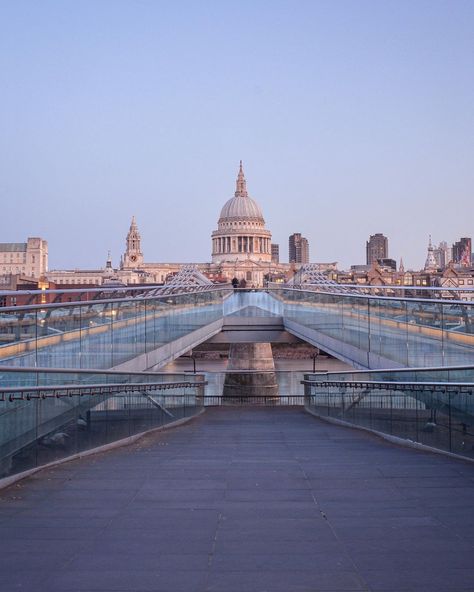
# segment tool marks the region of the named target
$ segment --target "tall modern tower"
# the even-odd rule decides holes
[[[472,240],[468,237],[461,237],[460,240],[453,244],[452,251],[452,257],[454,263],[462,266],[469,267],[471,264]]]
[[[371,235],[369,239],[366,244],[366,261],[367,265],[371,265],[379,259],[388,259],[388,239],[384,235],[380,233],[376,233],[375,235]]]
[[[271,243],[271,259],[272,263],[279,263],[279,244],[273,243]]]
[[[293,233],[289,238],[289,263],[299,263],[304,264],[309,263],[309,244],[308,240],[299,233]]]

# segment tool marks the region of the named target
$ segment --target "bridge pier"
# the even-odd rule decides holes
[[[230,345],[229,362],[224,382],[223,398],[229,402],[233,399],[245,400],[250,403],[257,402],[258,398],[278,398],[278,388],[272,351],[270,343],[234,343]]]

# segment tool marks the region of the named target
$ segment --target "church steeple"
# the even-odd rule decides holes
[[[141,250],[141,238],[136,221],[135,216],[132,216],[132,218],[129,231],[126,238],[126,250],[123,261],[123,268],[131,267],[135,268],[143,263],[143,254]]]
[[[425,271],[433,271],[437,269],[437,263],[436,259],[434,255],[434,250],[432,244],[431,235],[429,235],[429,239],[428,250],[427,256],[424,268]]]
[[[112,269],[112,265],[111,252],[109,249],[108,252],[106,264],[106,269]]]
[[[243,170],[242,160],[240,160],[240,164],[239,171],[236,183],[236,189],[235,196],[238,197],[248,197],[247,187],[246,186],[246,182]]]

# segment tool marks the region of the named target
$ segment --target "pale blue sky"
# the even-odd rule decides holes
[[[241,1],[55,0],[0,0],[0,242],[23,240],[36,234],[49,240],[51,268],[102,266],[109,248],[117,265],[132,214],[136,216],[147,261],[209,261],[212,234],[223,203],[233,195],[239,159],[243,159],[250,194],[261,206],[274,241],[279,243],[282,261],[288,258],[288,235],[299,231],[310,240],[311,261],[339,261],[342,267],[365,262],[365,243],[369,235],[381,231],[389,237],[389,255],[413,267],[423,266],[429,233],[436,242],[474,235],[474,1]]]

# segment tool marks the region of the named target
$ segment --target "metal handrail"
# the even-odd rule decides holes
[[[187,374],[187,372],[163,372],[141,371],[132,371],[97,369],[86,369],[64,368],[38,367],[8,366],[0,365],[0,373],[5,372],[42,373],[80,374],[90,374],[95,375],[99,374],[112,375],[124,375],[157,376],[163,376],[175,374]],[[202,372],[198,372],[197,375],[202,375]]]
[[[469,370],[474,370],[474,365],[460,365],[458,366],[445,366],[423,367],[409,367],[395,368],[377,369],[355,370],[343,370],[335,372],[306,372],[306,374],[322,374],[330,376],[332,375],[351,374],[383,373],[406,372],[404,373],[415,372],[444,371]]]
[[[346,293],[334,291],[329,291],[330,286],[326,285],[314,284],[311,286],[326,288],[326,290],[320,289],[316,291],[299,287],[285,286],[267,288],[268,291],[279,291],[286,290],[288,291],[303,292],[314,295],[315,294],[323,294],[333,296],[338,296],[346,298],[357,298],[369,300],[375,300],[400,301],[413,303],[414,302],[419,302],[432,304],[458,304],[466,306],[474,306],[474,302],[452,299],[435,299],[416,297],[404,297],[388,296],[353,293]],[[333,288],[333,290],[339,286],[343,287],[343,284],[336,284]],[[450,289],[440,289],[443,291],[453,291]],[[419,289],[415,286],[412,286],[411,289]],[[406,290],[411,287],[405,287]]]
[[[160,383],[112,383],[106,384],[102,383],[83,385],[54,385],[36,386],[8,387],[0,388],[0,402],[10,401],[37,399],[55,398],[90,395],[90,396],[117,393],[118,392],[131,392],[145,390],[168,390],[174,388],[180,388],[201,387],[206,385],[207,381],[199,382],[194,382],[180,381],[182,382]],[[177,393],[172,396],[182,396]]]
[[[354,381],[314,381],[306,379],[301,381],[301,384],[310,385],[330,386],[359,388],[374,387],[390,387],[384,390],[418,390],[418,387],[423,387],[419,390],[429,390],[428,387],[443,391],[455,389],[459,390],[465,388],[470,389],[471,395],[474,388],[474,382],[448,382],[422,381],[418,382],[382,381],[372,381],[368,380]]]
[[[302,292],[314,295],[315,293],[348,298],[362,298],[362,299],[428,303],[433,304],[457,304],[465,306],[474,306],[474,302],[452,299],[433,299],[417,297],[401,297],[354,293],[340,293],[333,291],[328,291],[328,284],[315,284],[311,286],[323,288],[316,292],[307,288],[288,286],[268,287],[264,289],[233,289],[226,283],[225,285],[212,285],[203,290],[165,294],[154,294],[150,296],[145,295],[139,299],[135,296],[128,297],[70,302],[51,303],[1,307],[0,312],[10,312],[27,311],[39,309],[44,310],[51,308],[59,308],[83,306],[93,306],[97,304],[108,304],[124,302],[146,302],[150,300],[163,300],[171,298],[218,291],[224,291],[230,294],[234,292],[264,292],[268,293],[285,291]],[[409,287],[391,286],[374,286],[371,288],[398,289],[410,289],[433,291],[457,291],[461,292],[474,291],[474,288],[455,288],[451,289],[441,288],[424,288],[413,286]],[[16,292],[0,292],[0,296],[5,295],[25,294],[32,295],[36,293],[44,295],[44,291],[22,291]],[[356,286],[337,284],[331,289],[352,287]],[[110,290],[91,289],[80,292],[101,292]],[[68,294],[67,290],[52,291],[47,293],[61,293]],[[149,292],[156,291],[157,287],[145,289]],[[143,291],[143,287],[136,289]],[[76,289],[71,292],[77,293]]]
[[[0,307],[0,313],[6,313],[23,311],[44,310],[61,308],[80,307],[92,307],[97,305],[110,304],[115,304],[123,302],[140,303],[147,302],[151,300],[170,300],[168,299],[184,296],[189,296],[195,294],[199,294],[210,293],[218,291],[226,291],[231,292],[230,288],[214,285],[204,290],[189,292],[183,292],[168,294],[145,296],[139,299],[135,296],[120,298],[89,300],[70,302],[62,302],[38,304],[24,305],[4,307]],[[7,293],[10,297],[16,293],[11,291]]]
[[[321,283],[309,284],[309,285],[318,287],[320,286],[329,288],[330,287],[338,287],[351,289],[370,290],[408,290],[435,291],[452,292],[460,291],[458,292],[474,291],[474,286],[456,287],[428,286],[406,285],[375,285],[353,284],[331,284]],[[302,284],[298,284],[297,286],[302,286]],[[283,285],[282,287],[288,287]]]
[[[0,290],[0,296],[23,295],[44,295],[45,293],[50,294],[69,294],[71,293],[78,294],[110,292],[110,293],[125,292],[135,292],[154,291],[167,286],[164,284],[158,284],[160,285],[140,286],[117,286],[90,288],[82,288],[80,287],[63,289],[33,290]],[[225,283],[227,284],[214,284],[204,287],[211,290],[229,286],[231,284]],[[86,303],[91,301],[82,301]],[[187,292],[183,292],[185,295]],[[164,296],[170,296],[168,294]]]
[[[474,286],[458,287],[425,286],[401,285],[380,285],[346,284],[316,284],[310,286],[323,287],[337,287],[353,289],[359,289],[374,290],[378,289],[401,290],[442,291],[457,292],[474,291]],[[47,294],[94,293],[108,292],[112,293],[125,292],[139,292],[154,291],[166,287],[166,283],[157,285],[141,286],[107,286],[91,288],[79,287],[74,288],[50,289],[46,291]],[[38,295],[45,294],[45,290],[37,289],[39,290],[0,290],[0,296],[23,295]],[[282,284],[266,288],[233,288],[234,291],[240,291],[244,292],[253,291],[264,291],[268,289],[297,289],[296,287]],[[215,284],[204,287],[207,289],[218,289],[227,288],[232,284],[226,283],[224,284]],[[183,292],[184,295],[189,292]]]

